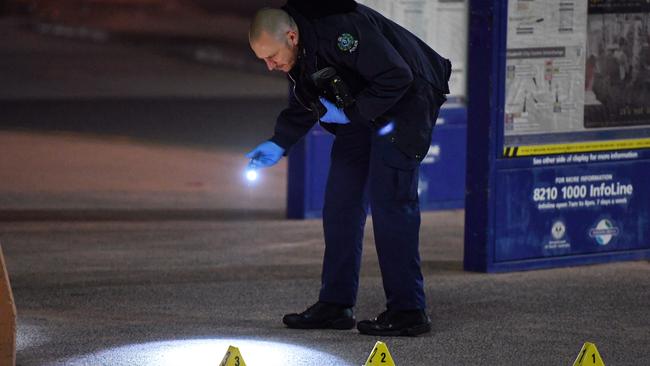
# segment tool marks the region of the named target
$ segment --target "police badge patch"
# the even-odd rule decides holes
[[[351,34],[347,33],[342,33],[338,38],[338,47],[341,51],[348,52],[354,52],[357,48],[358,44],[358,40],[355,39]]]

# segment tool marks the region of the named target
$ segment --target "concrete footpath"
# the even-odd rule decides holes
[[[18,311],[18,365],[216,365],[230,343],[241,348],[248,365],[361,365],[377,339],[387,343],[397,365],[519,365],[523,364],[570,365],[585,340],[596,343],[607,365],[646,365],[650,330],[648,315],[650,265],[646,262],[622,263],[586,267],[494,275],[467,273],[461,270],[462,212],[425,213],[422,230],[423,267],[434,332],[417,338],[378,338],[359,335],[354,331],[301,331],[284,329],[280,319],[284,313],[302,310],[317,298],[322,245],[320,221],[312,220],[295,222],[278,219],[201,219],[185,218],[181,220],[42,221],[4,222],[0,226],[0,238],[6,255]],[[358,318],[370,318],[382,310],[384,300],[371,235],[368,231],[357,313]]]

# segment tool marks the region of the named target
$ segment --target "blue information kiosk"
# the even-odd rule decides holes
[[[421,210],[429,210],[459,208],[464,207],[465,186],[466,136],[467,132],[466,123],[467,116],[465,105],[450,100],[441,110],[434,131],[430,148],[420,167],[420,180],[418,186]],[[325,188],[330,161],[329,156],[334,137],[317,125],[298,143],[292,148],[289,158],[287,213],[288,218],[299,219],[320,217],[322,212]]]
[[[642,0],[532,1],[471,0],[470,15],[468,89],[468,159],[465,236],[465,270],[497,272],[650,258],[650,44],[650,4]]]

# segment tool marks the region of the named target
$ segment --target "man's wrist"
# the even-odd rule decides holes
[[[291,145],[287,140],[276,134],[275,134],[268,140],[283,149],[283,156],[287,156],[289,148]]]

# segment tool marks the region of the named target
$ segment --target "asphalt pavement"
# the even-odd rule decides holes
[[[606,365],[645,365],[650,344],[650,262],[642,261],[502,274],[463,272],[463,210],[424,213],[421,231],[421,248],[432,333],[414,338],[382,338],[359,335],[356,331],[302,331],[285,329],[280,320],[283,314],[302,310],[317,299],[323,248],[321,221],[283,219],[286,195],[286,161],[267,171],[257,184],[247,184],[240,175],[246,162],[242,155],[250,145],[271,134],[274,114],[281,108],[287,85],[282,79],[217,65],[209,66],[147,46],[109,42],[101,43],[55,38],[30,31],[20,20],[0,21],[0,77],[3,87],[0,91],[0,242],[4,250],[18,312],[17,365],[217,365],[230,345],[239,347],[247,365],[363,365],[377,339],[386,342],[397,365],[571,365],[585,341],[596,343]],[[384,298],[370,223],[366,226],[357,319],[371,318],[383,310]]]
[[[323,248],[321,223],[317,220],[291,221],[280,219],[209,219],[113,221],[41,221],[5,222],[0,225],[0,235],[6,255],[18,311],[18,365],[213,365],[218,363],[229,345],[239,346],[248,365],[362,365],[377,339],[386,342],[397,365],[519,365],[524,364],[571,365],[584,341],[596,343],[606,365],[646,365],[650,322],[648,316],[650,266],[646,261],[495,275],[462,272],[462,211],[425,213],[422,228],[422,254],[429,313],[433,320],[433,333],[415,338],[380,338],[361,335],[354,331],[306,331],[285,329],[281,322],[282,314],[302,310],[316,299],[319,287],[320,260]],[[367,231],[357,315],[361,319],[374,316],[383,309],[384,300],[371,232]]]

